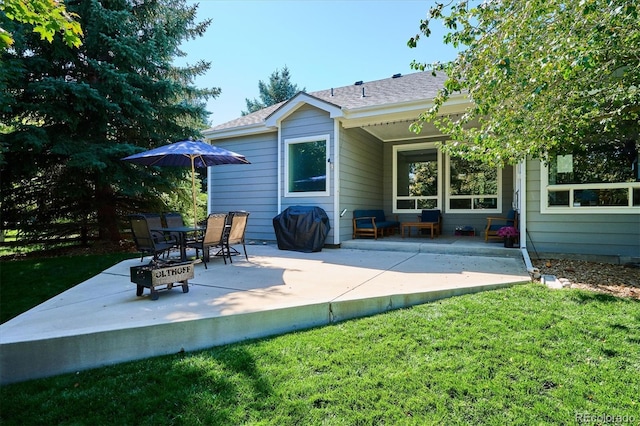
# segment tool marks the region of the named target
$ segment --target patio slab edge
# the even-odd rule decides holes
[[[255,338],[270,336],[329,324],[329,310],[326,303],[300,306],[279,309],[158,324],[148,326],[118,329],[99,332],[0,344],[0,385],[70,373],[152,357],[194,351]]]
[[[195,351],[250,339],[267,337],[316,327],[427,303],[446,298],[512,286],[518,283],[503,283],[478,286],[445,289],[409,294],[397,294],[353,300],[343,300],[241,314],[159,324],[155,325],[44,339],[0,344],[0,385],[59,375],[158,356]]]

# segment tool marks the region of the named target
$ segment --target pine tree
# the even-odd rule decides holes
[[[196,6],[187,6],[185,0],[160,0],[149,2],[118,0],[103,1],[79,0],[66,2],[68,11],[77,15],[85,36],[80,48],[72,49],[59,39],[44,43],[28,26],[12,23],[15,45],[1,54],[0,70],[0,133],[3,133],[0,152],[2,209],[3,221],[26,231],[54,233],[63,223],[86,224],[97,223],[101,239],[120,240],[119,221],[127,212],[162,208],[161,194],[171,192],[186,170],[166,168],[150,174],[148,168],[132,166],[119,160],[130,154],[197,135],[206,125],[205,100],[219,95],[219,89],[196,89],[193,79],[207,70],[211,64],[202,61],[182,68],[171,65],[175,57],[184,55],[178,47],[183,41],[203,35],[210,21],[195,24]]]
[[[300,91],[305,91],[306,89],[299,90],[297,85],[291,83],[289,70],[286,65],[281,71],[277,69],[271,74],[268,85],[260,79],[258,84],[260,96],[260,99],[254,99],[253,101],[249,99],[245,99],[247,107],[247,111],[242,111],[243,116],[261,109],[288,100]]]

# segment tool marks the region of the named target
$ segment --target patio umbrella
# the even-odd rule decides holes
[[[214,146],[199,140],[195,141],[189,140],[182,141],[160,147],[123,158],[121,160],[143,165],[154,166],[172,166],[191,167],[192,186],[192,190],[194,209],[194,226],[197,225],[195,175],[195,168],[201,168],[218,165],[227,164],[251,164],[243,155]]]

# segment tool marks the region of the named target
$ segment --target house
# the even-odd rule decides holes
[[[408,128],[429,106],[446,78],[441,74],[435,77],[428,71],[406,75],[395,74],[390,78],[308,93],[301,92],[289,100],[206,130],[203,134],[209,143],[244,154],[253,163],[245,167],[221,166],[209,172],[209,211],[247,210],[252,212],[246,238],[257,240],[276,240],[271,219],[291,205],[310,205],[322,207],[329,216],[331,227],[325,244],[337,245],[352,238],[352,214],[355,209],[377,208],[404,221],[414,221],[422,209],[440,209],[443,214],[443,234],[453,234],[457,226],[470,226],[482,233],[487,216],[505,215],[512,207],[519,211],[522,245],[539,253],[587,256],[615,262],[637,261],[640,257],[640,179],[638,175],[638,141],[633,142],[620,169],[624,175],[619,181],[594,181],[593,175],[580,181],[581,171],[590,170],[587,164],[594,159],[567,154],[554,159],[547,165],[536,159],[498,169],[447,156],[438,149],[438,143],[447,143],[447,138],[428,123],[418,135]],[[462,114],[470,101],[463,93],[452,97],[440,112],[444,114]],[[619,162],[619,151],[599,153],[600,162],[606,157]]]

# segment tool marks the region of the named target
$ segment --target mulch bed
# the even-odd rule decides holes
[[[554,275],[561,281],[565,282],[567,287],[599,292],[621,297],[640,299],[640,265],[635,263],[621,265],[614,264],[565,259],[540,259],[532,262],[533,266],[539,269],[542,275]]]

